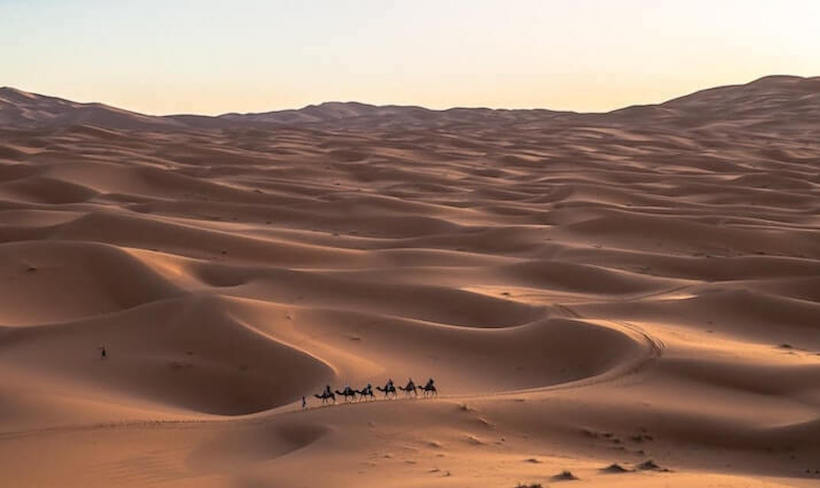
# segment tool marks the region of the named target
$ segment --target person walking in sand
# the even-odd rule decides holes
[[[107,352],[105,347],[104,345],[99,347],[100,353],[100,358],[102,359],[106,359],[107,355]]]
[[[302,409],[304,409],[308,406],[306,404],[306,400],[305,396],[302,396]]]

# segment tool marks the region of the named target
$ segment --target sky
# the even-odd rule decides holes
[[[748,82],[769,74],[820,76],[820,1],[650,0],[500,0],[494,1],[290,0],[0,0],[0,85],[84,102],[96,101],[149,114],[256,112],[298,107],[326,101],[357,101],[376,104],[409,104],[441,109],[456,106],[604,111],[639,103],[656,103],[707,87]]]

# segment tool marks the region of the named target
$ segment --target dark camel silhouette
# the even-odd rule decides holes
[[[343,396],[346,402],[356,400],[356,396],[359,396],[358,400],[375,399],[372,384],[368,384],[362,390],[356,390],[346,385],[342,391],[335,390],[331,390],[330,385],[326,385],[325,390],[320,394],[312,395],[315,397],[322,400],[322,404],[332,401],[335,405],[337,395]],[[417,386],[410,377],[405,387],[400,386],[397,388],[403,391],[408,395],[412,392],[416,397],[418,394],[418,389],[422,390],[424,397],[433,396],[437,396],[437,389],[432,378],[423,386]],[[389,399],[391,395],[395,399],[397,396],[397,389],[392,379],[388,379],[384,387],[376,386],[377,390],[384,393],[384,397]],[[307,404],[303,396],[303,409]]]
[[[417,388],[415,384],[412,379],[409,378],[408,381],[407,385],[405,387],[399,386],[398,388],[403,391],[408,395],[412,392],[414,396],[418,396]]]
[[[431,377],[424,386],[419,387],[423,392],[424,396],[427,397],[428,395],[437,396],[437,390],[434,384],[434,381]]]
[[[314,394],[315,397],[322,400],[322,404],[324,404],[328,402],[328,400],[333,400],[331,401],[335,404],[336,403],[336,399],[334,393],[325,391],[321,393],[323,394]]]
[[[348,401],[349,398],[355,400],[357,392],[358,391],[354,390],[349,386],[345,386],[345,387],[341,392],[337,390],[336,389],[335,393],[344,397],[345,401]]]
[[[385,384],[384,388],[377,386],[376,389],[384,393],[386,399],[391,393],[395,397],[397,396],[397,392],[392,380],[393,379],[389,379],[387,383]]]
[[[330,385],[326,385],[325,389],[320,396],[316,394],[314,396],[317,398],[321,399],[323,404],[327,403],[327,401],[331,398],[334,404],[336,403],[336,399],[334,394],[331,390]]]
[[[365,399],[369,397],[374,400],[376,399],[372,390],[372,386],[373,385],[369,384],[361,390],[353,390],[360,395],[359,400]]]

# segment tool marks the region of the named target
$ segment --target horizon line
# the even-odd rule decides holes
[[[604,111],[593,111],[559,110],[542,107],[515,108],[480,106],[454,106],[440,109],[428,107],[423,105],[391,103],[377,104],[355,100],[329,100],[308,104],[295,108],[285,108],[259,111],[243,112],[230,111],[213,115],[202,113],[181,113],[153,114],[139,111],[98,101],[83,102],[58,96],[27,91],[19,88],[7,85],[0,86],[0,90],[9,90],[45,98],[51,98],[83,105],[101,105],[139,115],[153,117],[193,117],[216,118],[232,115],[255,115],[295,111],[300,111],[312,107],[317,107],[329,104],[355,104],[373,107],[385,107],[418,108],[433,112],[444,112],[461,109],[473,110],[512,111],[545,111],[557,113],[580,114],[606,114],[633,107],[650,106],[656,106],[707,90],[748,85],[770,78],[792,78],[805,79],[820,78],[820,75],[806,76],[783,74],[771,74],[758,77],[748,82],[706,87],[658,102],[638,103],[624,106]]]

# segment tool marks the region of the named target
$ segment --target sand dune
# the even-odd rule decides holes
[[[4,486],[336,486],[506,486],[567,483],[588,486],[816,486],[820,477],[820,139],[820,78],[773,76],[744,85],[705,90],[661,104],[593,114],[528,110],[446,109],[331,102],[290,111],[218,116],[148,116],[97,104],[85,104],[0,88],[0,469]],[[400,398],[323,407],[313,395],[323,388],[424,380],[432,375],[440,389],[438,399]]]
[[[132,129],[158,127],[163,126],[168,128],[183,126],[172,121],[131,112],[97,103],[79,103],[52,97],[32,94],[9,87],[0,87],[0,122],[3,126],[24,127],[37,127],[44,126],[57,127],[89,123],[103,126]]]

